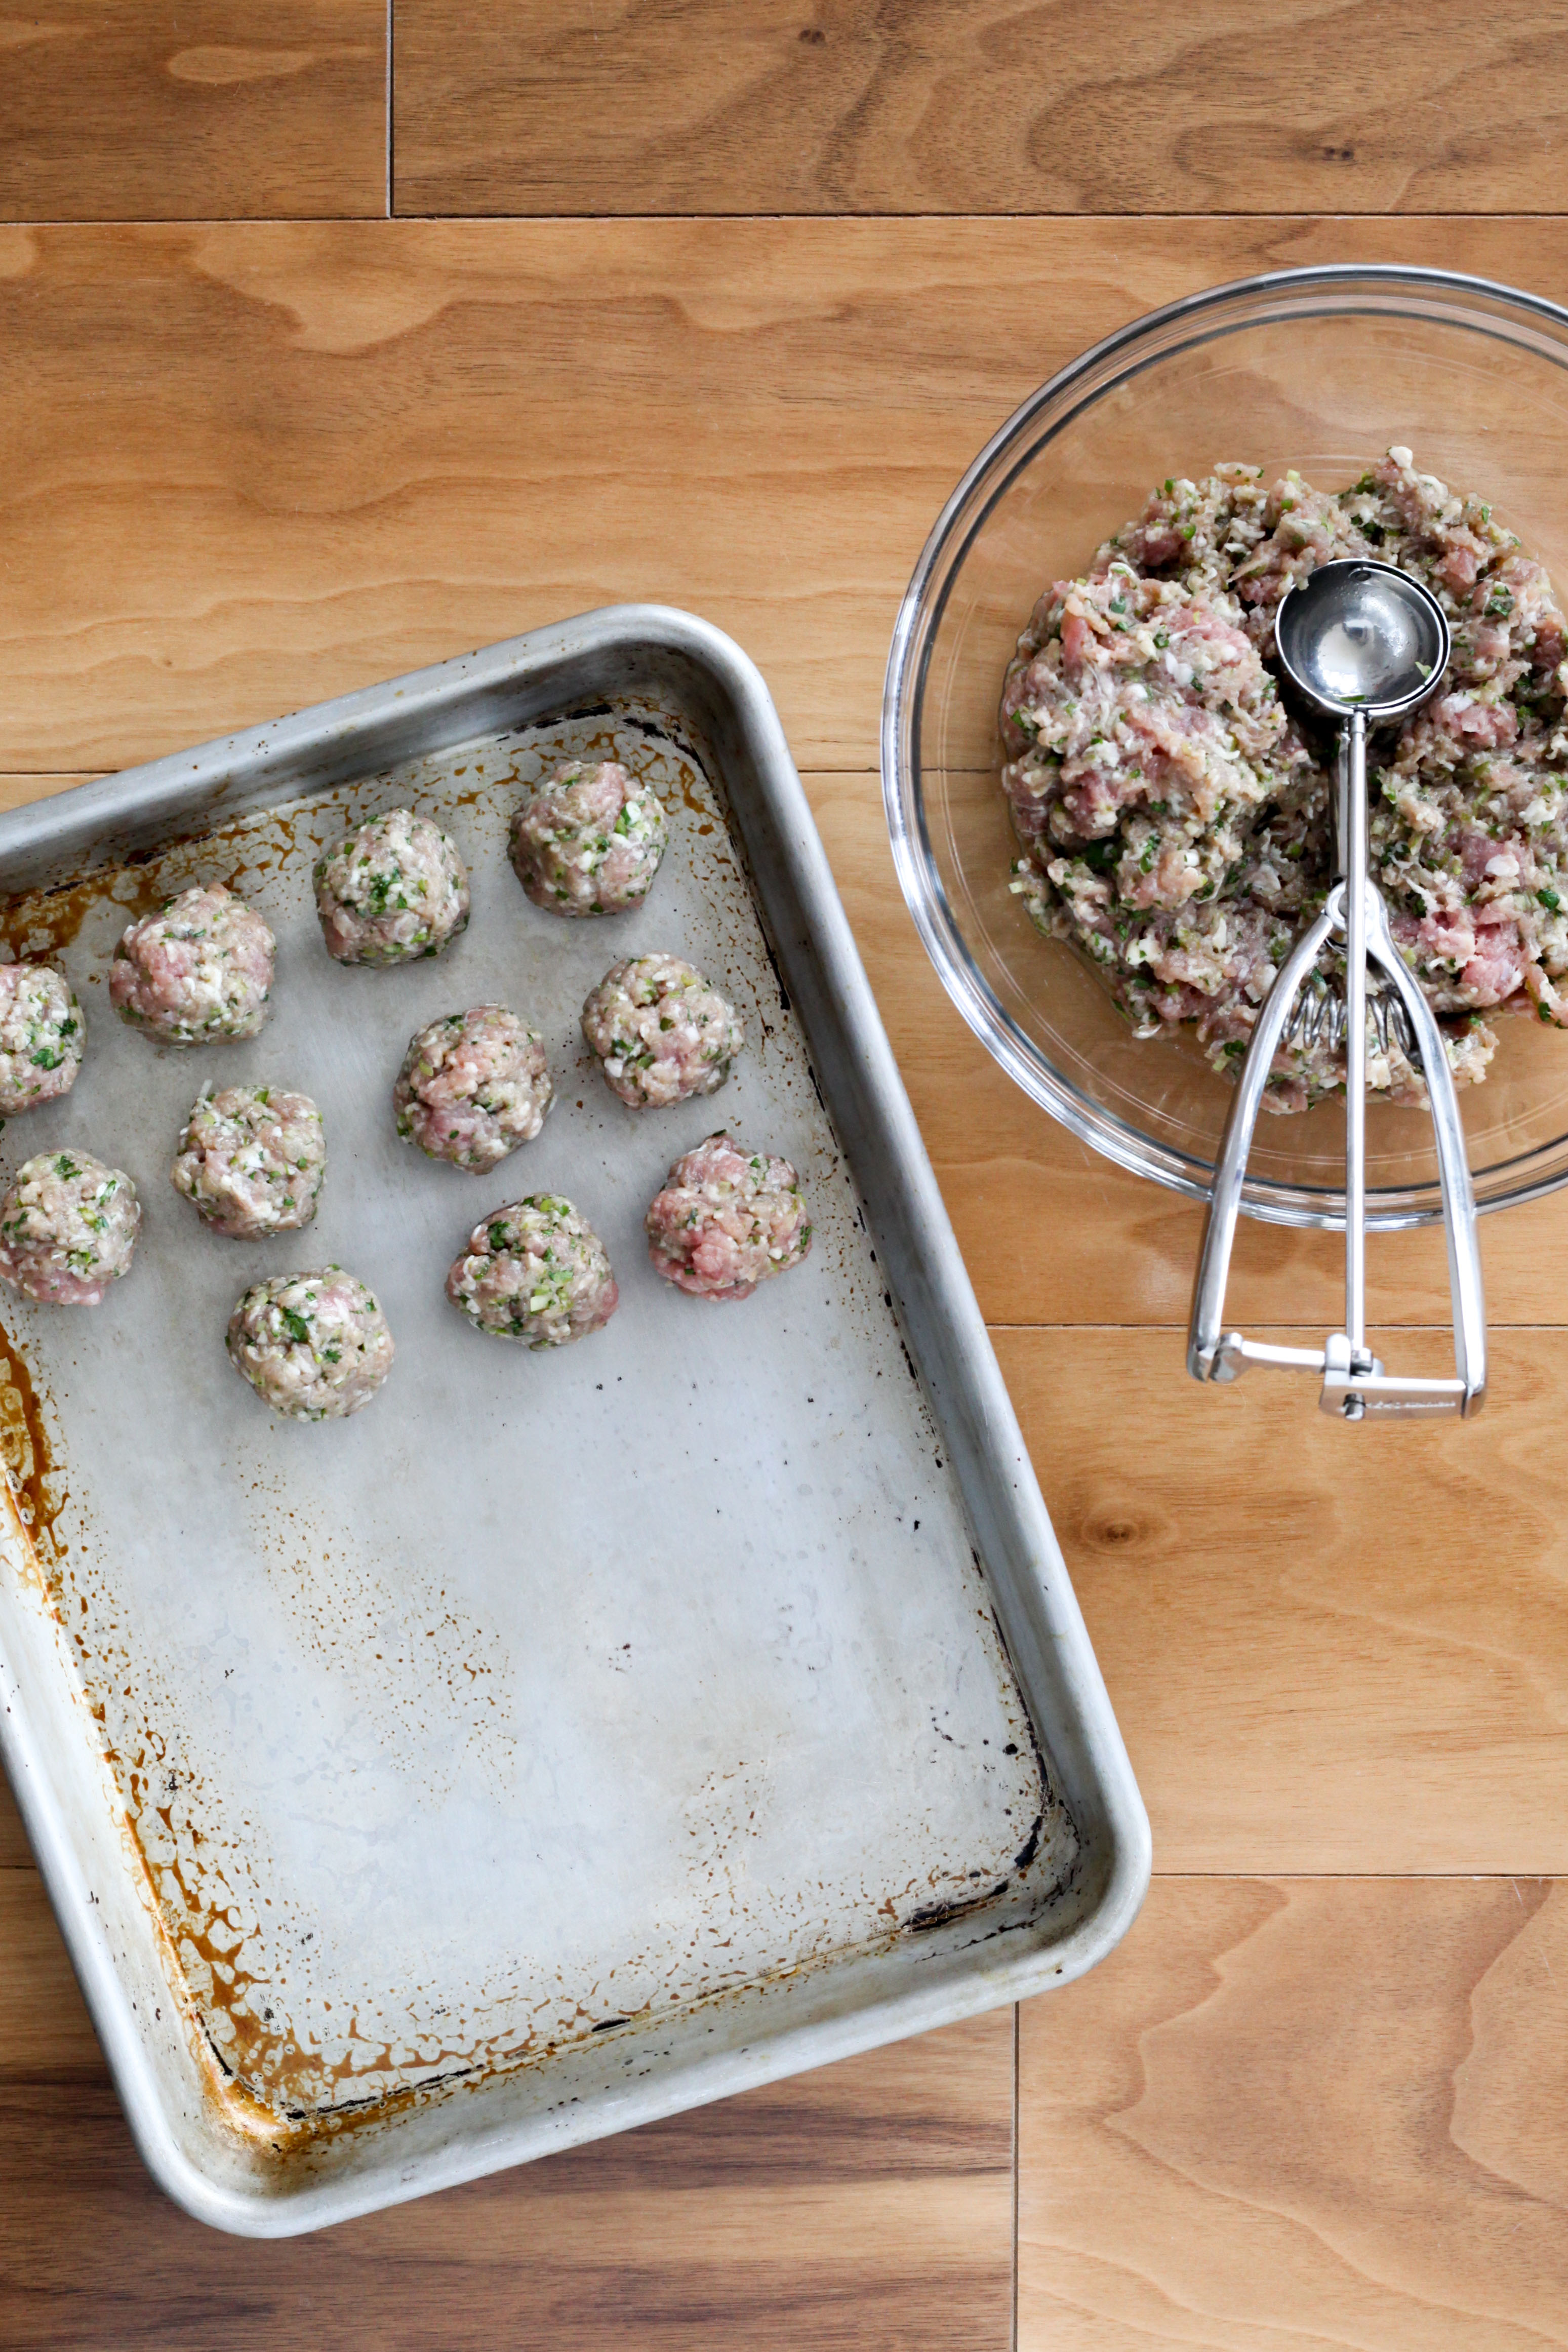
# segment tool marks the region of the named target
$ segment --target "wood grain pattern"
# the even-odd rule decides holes
[[[1134,0],[1108,0],[1088,17],[1056,0],[818,1],[790,11],[755,0],[398,0],[395,123],[397,208],[410,213],[1063,213],[1546,211],[1557,206],[1567,123],[1560,94],[1568,31],[1557,15],[1509,6],[1479,16],[1456,0],[1405,0],[1368,11],[1334,0],[1207,0],[1200,9],[1155,11]]]
[[[1019,2352],[1255,2352],[1283,2344],[1309,2352],[1534,2352],[1568,2342],[1563,2098],[1568,2087],[1568,1891],[1536,1880],[1160,1881],[1126,1943],[1092,1976],[1020,2011]]]
[[[1186,1376],[1178,1333],[1015,1330],[996,1335],[1002,1364],[1153,1822],[1155,1864],[1161,1871],[1568,1872],[1568,1541],[1562,1511],[1560,1423],[1568,1374],[1568,1332],[1494,1333],[1492,1401],[1477,1423],[1343,1427],[1317,1412],[1312,1390],[1260,1371],[1230,1390],[1201,1389]],[[1438,1335],[1406,1332],[1374,1338],[1377,1350],[1419,1372],[1441,1368]]]
[[[17,1868],[28,1870],[32,1868],[31,1850],[13,1793],[4,1773],[0,1771],[0,1873]]]
[[[101,2082],[106,2079],[102,2054],[37,1870],[28,1865],[0,1867],[0,2084],[25,2082]],[[8,1855],[15,1841],[25,1843],[8,1787],[4,1790],[5,1829],[0,1832],[0,1848]]]
[[[1186,290],[1276,264],[1361,257],[1441,262],[1568,295],[1568,249],[1551,225],[1511,222],[391,222],[0,230],[0,333],[9,359],[0,402],[6,566],[0,579],[0,768],[52,771],[119,766],[609,600],[648,595],[696,609],[731,632],[763,666],[802,765],[874,769],[882,677],[896,608],[934,515],[987,435],[1031,388],[1094,338]]]
[[[383,215],[387,209],[386,9],[382,0],[270,0],[263,11],[236,10],[230,0],[52,0],[36,9],[0,0],[0,219],[212,218],[256,215]]]
[[[622,2346],[654,2352],[746,2343],[794,2351],[1007,2352],[1012,2302],[1012,2011],[991,2016],[614,2139],[300,2240],[260,2244],[224,2236],[186,2218],[155,2189],[135,2154],[33,1872],[0,1871],[0,2338],[10,2352],[69,2345],[74,2352],[205,2352],[238,2339],[259,2352],[312,2352],[324,2342],[390,2352],[570,2352]]]

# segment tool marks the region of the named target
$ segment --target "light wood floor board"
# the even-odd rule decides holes
[[[0,1874],[14,1867],[31,1871],[33,1866],[30,1848],[13,1794],[4,1774],[0,1772]]]
[[[0,1871],[0,1963],[13,1982],[0,1998],[0,2339],[11,2352],[69,2346],[72,2352],[208,2352],[236,2340],[257,2352],[316,2352],[324,2344],[399,2352],[678,2352],[727,2351],[737,2342],[795,2352],[1007,2352],[1012,2315],[1012,2013],[1009,2010],[573,2153],[300,2240],[257,2243],[226,2237],[185,2218],[155,2189],[134,2152],[32,1872]]]
[[[898,604],[932,520],[973,453],[1019,399],[1091,340],[1177,293],[1273,264],[1362,255],[1452,264],[1568,294],[1568,247],[1550,223],[885,221],[353,223],[0,229],[4,571],[0,577],[0,767],[51,771],[118,766],[605,601],[646,595],[694,608],[729,630],[763,666],[803,766],[873,768],[885,652]]]
[[[914,0],[893,10],[872,0],[818,0],[794,10],[746,0],[396,0],[396,202],[407,213],[1046,213],[1551,211],[1561,202],[1568,31],[1558,15],[1511,5],[1479,16],[1455,0],[1406,1],[1359,12],[1336,0],[1216,0],[1176,12],[1108,0],[1087,17],[1051,0]]]
[[[1020,2011],[1019,2352],[1539,2352],[1568,2342],[1568,2177],[1562,2117],[1568,2091],[1568,1892],[1538,1880],[1159,1880],[1128,1940],[1094,1975]]]
[[[26,1838],[7,1785],[0,1809],[0,2084],[16,2075],[61,2083],[82,2081],[100,2083],[107,2079],[100,2049],[38,1874],[27,1857]],[[5,2168],[4,2147],[0,2144],[0,2173]],[[0,2315],[4,2308],[4,2287],[0,2284]]]
[[[1568,1332],[1493,1333],[1493,1400],[1473,1424],[1396,1423],[1350,1430],[1319,1413],[1311,1383],[1259,1371],[1228,1391],[1200,1387],[1187,1377],[1176,1332],[1010,1330],[997,1334],[998,1353],[1153,1822],[1155,1868],[1164,1871],[1568,1872],[1568,1531],[1564,1531],[1560,1426],[1568,1371]],[[1373,1334],[1375,1349],[1418,1371],[1439,1370],[1443,1344],[1434,1333]]]
[[[38,8],[0,0],[0,219],[215,218],[260,215],[383,215],[387,209],[386,0],[269,0],[263,10],[236,9],[232,0],[51,0]]]

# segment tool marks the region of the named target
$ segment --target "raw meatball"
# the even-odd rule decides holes
[[[716,1091],[724,1082],[744,1042],[743,1025],[733,1008],[690,963],[670,954],[653,953],[617,963],[587,999],[581,1013],[582,1031],[613,1092],[627,1105],[662,1107]]]
[[[413,1036],[393,1087],[393,1106],[398,1133],[431,1156],[473,1171],[487,1171],[539,1131],[554,1094],[541,1037],[514,1013],[498,1004],[481,1004],[428,1025]]]
[[[744,1299],[763,1281],[802,1260],[810,1249],[811,1234],[794,1167],[782,1159],[748,1154],[727,1135],[719,1132],[676,1161],[644,1219],[653,1265],[662,1276],[691,1294],[718,1300]]]
[[[82,1061],[86,1031],[82,1011],[65,976],[50,966],[26,962],[0,965],[0,1117],[10,1117],[66,1094],[73,1085]]]
[[[340,962],[385,966],[438,954],[467,928],[471,893],[465,864],[453,839],[434,824],[407,809],[397,809],[373,820],[340,841],[317,862],[313,874],[318,910],[329,952]]]
[[[447,1297],[484,1331],[539,1349],[559,1346],[601,1328],[615,1311],[619,1294],[607,1255],[597,1235],[569,1201],[539,1194],[499,1209],[473,1230],[467,1250],[448,1270]]]
[[[275,940],[267,923],[222,884],[193,887],[166,903],[160,913],[130,925],[120,939],[108,976],[112,1008],[133,1027],[165,1042],[183,1045],[256,1036],[266,1020],[274,971]]]
[[[229,1087],[196,1101],[189,1115],[171,1172],[172,1182],[216,1233],[237,1239],[256,1239],[305,1226],[314,1216],[325,1173],[326,1155],[322,1120],[315,1103],[308,1096],[268,1087]]]
[[[60,1151],[30,1158],[16,1172],[0,1202],[0,1276],[35,1301],[67,1306],[98,1306],[110,1284],[130,1271],[141,1213],[131,1178],[83,1152]]]
[[[663,803],[650,786],[637,783],[622,765],[608,761],[591,769],[583,763],[570,764],[519,807],[512,822],[510,859],[528,897],[542,908],[567,916],[618,913],[642,905],[668,843],[667,817]]]
[[[384,1381],[393,1360],[394,1345],[380,1307],[364,1285],[335,1265],[319,1271],[272,1277],[252,1286],[241,1295],[228,1322],[225,1343],[232,1363],[270,1407],[284,1417],[313,1421],[352,1414],[370,1402]]]

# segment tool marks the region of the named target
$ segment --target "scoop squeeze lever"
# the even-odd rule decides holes
[[[1345,1421],[1383,1414],[1474,1416],[1486,1394],[1485,1317],[1473,1192],[1453,1080],[1436,1017],[1393,938],[1385,900],[1369,871],[1366,749],[1369,728],[1408,715],[1439,689],[1451,648],[1448,622],[1437,600],[1409,574],[1372,560],[1352,559],[1327,563],[1289,589],[1277,612],[1276,640],[1281,667],[1302,697],[1339,722],[1335,879],[1323,906],[1281,967],[1254,1025],[1217,1162],[1193,1297],[1186,1365],[1198,1381],[1233,1381],[1252,1363],[1321,1373],[1321,1409]],[[1223,1328],[1227,1282],[1252,1134],[1275,1055],[1289,1032],[1303,990],[1333,943],[1342,943],[1345,972],[1345,1327],[1315,1349],[1273,1346]],[[1369,963],[1381,977],[1381,993],[1401,1005],[1428,1095],[1439,1171],[1448,1264],[1456,1370],[1453,1379],[1410,1378],[1388,1373],[1365,1345],[1365,1096]]]

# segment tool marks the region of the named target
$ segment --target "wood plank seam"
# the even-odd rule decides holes
[[[944,227],[1028,226],[1103,227],[1183,223],[1246,227],[1277,223],[1330,225],[1341,221],[1362,229],[1385,222],[1403,227],[1437,221],[1492,226],[1509,223],[1558,222],[1568,217],[1560,212],[1515,209],[1507,214],[1306,213],[1299,210],[1116,213],[1040,209],[988,213],[814,212],[762,210],[653,211],[636,213],[576,210],[542,214],[399,211],[390,215],[401,224],[474,228],[591,226],[687,226],[696,223],[782,225],[796,223],[816,227],[866,224]],[[115,215],[86,218],[71,215],[69,226],[154,225]],[[67,222],[0,215],[0,226],[60,226]],[[302,226],[318,219],[378,217],[317,214],[287,217]],[[231,216],[259,226],[266,216],[245,215]],[[182,218],[182,225],[199,226],[205,223]]]
[[[653,212],[639,214],[582,212],[549,214],[349,213],[322,210],[288,215],[211,212],[199,215],[161,215],[21,214],[0,211],[0,226],[14,228],[119,229],[309,227],[315,226],[383,224],[477,231],[570,229],[575,227],[678,227],[704,224],[768,226],[797,224],[817,229],[878,225],[947,230],[1040,226],[1115,230],[1129,225],[1188,225],[1218,230],[1228,226],[1245,230],[1274,224],[1366,229],[1404,228],[1431,220],[1488,229],[1568,219],[1563,213],[1514,211],[1509,214],[1383,215],[1314,215],[1293,212],[1196,214],[1189,212],[1117,214],[1036,211],[991,214],[897,213]],[[389,193],[395,162],[388,150]]]

